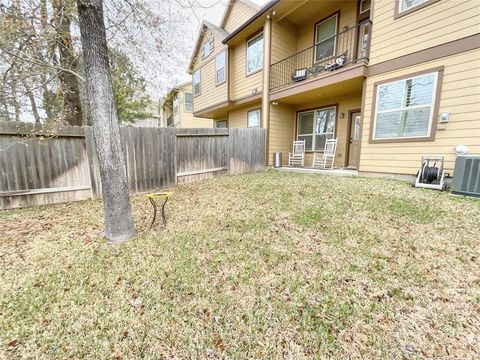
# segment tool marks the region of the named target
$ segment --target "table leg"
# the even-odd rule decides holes
[[[151,198],[149,198],[150,201],[153,207],[153,217],[152,222],[150,226],[149,230],[151,230],[153,226],[156,219],[157,209],[155,201]]]
[[[165,206],[168,200],[168,197],[166,197],[164,202],[162,206],[162,217],[164,225],[165,227],[166,225],[165,210],[164,211],[165,207]]]

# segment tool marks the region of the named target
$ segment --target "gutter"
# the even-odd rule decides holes
[[[236,36],[251,24],[261,17],[263,15],[269,11],[274,6],[280,2],[280,0],[272,0],[269,2],[253,16],[234,31],[223,40],[222,43],[225,44],[229,41]]]

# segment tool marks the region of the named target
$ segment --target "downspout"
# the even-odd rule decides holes
[[[271,32],[272,24],[271,15],[267,15],[264,26],[263,30],[264,40],[264,44],[263,75],[262,98],[262,109],[261,113],[262,117],[261,127],[266,130],[265,155],[265,160],[267,167],[269,162],[269,150],[270,128],[270,101],[269,95],[270,75],[271,53]]]

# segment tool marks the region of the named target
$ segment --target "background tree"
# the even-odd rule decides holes
[[[103,15],[102,0],[78,0],[78,14],[85,69],[87,99],[92,116],[93,130],[100,170],[105,219],[105,236],[112,241],[125,241],[132,237],[135,233],[131,211],[125,162],[121,143],[119,122],[114,99],[108,55],[107,41]]]
[[[121,122],[132,123],[138,120],[144,119],[150,116],[146,111],[151,103],[150,97],[146,94],[145,85],[145,79],[139,75],[133,64],[125,54],[119,50],[114,49],[109,51],[113,83],[112,84],[119,119]]]

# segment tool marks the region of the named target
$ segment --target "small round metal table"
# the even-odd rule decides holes
[[[163,203],[160,208],[163,222],[164,226],[166,226],[165,210],[165,206],[168,200],[173,194],[173,192],[160,192],[156,193],[150,193],[146,195],[152,205],[153,209],[153,218],[149,230],[151,230],[155,222],[158,210],[156,200],[164,200]]]

